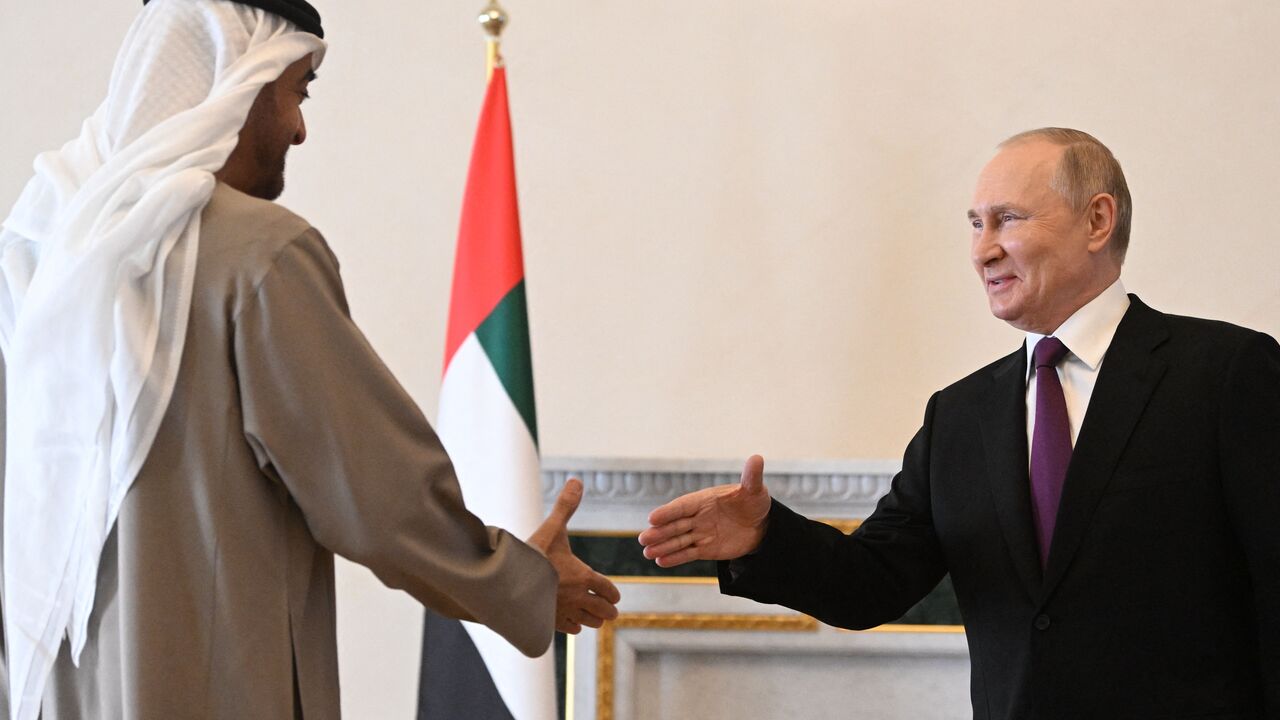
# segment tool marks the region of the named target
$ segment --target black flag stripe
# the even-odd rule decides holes
[[[478,650],[460,621],[443,617],[427,609],[425,615],[418,701],[418,720],[515,720],[503,700]]]

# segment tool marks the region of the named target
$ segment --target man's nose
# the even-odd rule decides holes
[[[297,129],[291,142],[295,145],[301,145],[305,140],[307,135],[306,130],[305,119],[300,116]]]
[[[982,267],[1000,259],[1004,253],[994,232],[985,226],[974,238],[972,248],[972,262],[977,267]]]

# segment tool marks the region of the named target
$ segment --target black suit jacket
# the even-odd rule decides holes
[[[901,471],[873,514],[851,536],[801,517],[775,502],[765,540],[755,554],[720,566],[722,592],[799,609],[835,626],[862,629],[895,620],[950,572],[965,622],[972,664],[971,691],[975,719],[1280,718],[1280,346],[1267,335],[1228,324],[1158,313],[1131,296],[1131,303],[1106,354],[1071,460],[1047,566],[1042,573],[1031,521],[1025,415],[1026,354],[1023,348],[933,395],[922,426],[906,450]]]

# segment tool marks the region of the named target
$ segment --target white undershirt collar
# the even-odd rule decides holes
[[[1051,334],[1063,342],[1074,358],[1088,367],[1090,371],[1097,372],[1107,349],[1111,343],[1120,322],[1131,304],[1121,280],[1117,279],[1114,283],[1092,300],[1076,311]],[[1027,371],[1029,378],[1034,370],[1033,353],[1036,345],[1045,335],[1028,331],[1026,335]]]

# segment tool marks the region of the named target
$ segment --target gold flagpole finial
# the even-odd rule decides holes
[[[508,21],[507,13],[496,0],[491,0],[479,15],[478,21],[492,41],[498,41]]]
[[[491,0],[478,16],[478,21],[488,37],[487,48],[487,74],[491,77],[494,68],[501,65],[502,61],[499,49],[501,35],[508,22],[508,15],[496,0]]]

